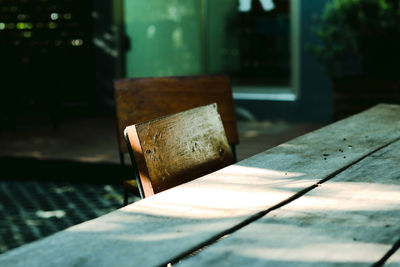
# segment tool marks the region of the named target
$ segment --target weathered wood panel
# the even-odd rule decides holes
[[[382,146],[400,137],[400,106],[388,105],[380,105],[372,109],[358,115],[320,129],[216,172],[152,196],[94,220],[73,227],[44,239],[22,247],[0,256],[0,266],[53,266],[57,265],[70,266],[155,266],[179,255],[226,230],[257,212],[272,207],[303,189],[331,176],[346,166],[352,165],[356,161]]]
[[[147,197],[215,171],[234,163],[233,158],[224,130],[220,116],[217,110],[217,105],[214,103],[157,119],[127,127],[126,130],[136,161],[143,190],[144,196]]]
[[[163,77],[125,79],[114,81],[114,90],[116,106],[116,114],[118,122],[119,140],[120,151],[124,153],[128,153],[123,136],[123,131],[127,126],[148,121],[159,117],[184,111],[193,108],[213,103],[217,103],[219,112],[221,116],[227,137],[230,144],[238,144],[239,140],[237,128],[230,80],[228,76],[220,75],[210,76]]]
[[[393,267],[397,266],[396,267],[400,266],[400,251],[399,249],[385,262],[384,266],[389,267]]]
[[[342,264],[362,266],[370,266],[381,259],[400,237],[400,140],[361,161],[300,198],[281,208],[271,212],[261,219],[256,221],[205,249],[196,255],[185,260],[179,266],[210,266],[218,261],[218,266],[273,266],[277,265],[282,266],[296,265],[307,266],[328,266]]]

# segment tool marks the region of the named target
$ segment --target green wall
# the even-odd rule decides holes
[[[130,40],[130,49],[127,53],[126,58],[126,77],[133,77],[166,76],[177,75],[191,75],[201,73],[204,67],[202,60],[202,33],[201,29],[202,1],[195,0],[127,0],[124,3],[125,30],[127,35]]]
[[[237,25],[238,4],[238,0],[208,0],[207,15],[208,19],[206,23],[208,31],[207,40],[208,47],[207,48],[207,70],[211,73],[217,73],[221,72],[234,71],[238,69],[240,56],[239,51],[239,33]]]
[[[234,32],[235,16],[237,12],[238,0],[148,0],[144,1],[130,0],[124,0],[125,31],[131,42],[131,49],[127,52],[126,67],[128,77],[183,75],[191,75],[205,73],[220,73],[234,70],[238,68],[239,60],[239,45],[238,32]]]

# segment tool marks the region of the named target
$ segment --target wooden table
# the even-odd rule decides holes
[[[151,266],[166,265],[170,262],[177,266],[216,266],[315,265],[320,266],[340,264],[369,266],[377,262],[400,266],[399,246],[400,234],[400,106],[380,104],[371,109],[290,141],[233,165],[185,184],[155,195],[93,220],[77,225],[38,241],[34,242],[0,255],[0,266]]]

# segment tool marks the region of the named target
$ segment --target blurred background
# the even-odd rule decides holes
[[[238,147],[238,160],[242,159],[342,118],[361,111],[380,102],[400,104],[399,76],[400,48],[400,9],[398,0],[145,0],[99,0],[95,1],[61,0],[0,0],[0,76],[1,80],[0,115],[0,253],[85,220],[104,214],[121,206],[121,180],[130,175],[129,166],[121,167],[119,163],[113,88],[113,80],[122,78],[214,74],[228,74],[231,79],[241,143]]]

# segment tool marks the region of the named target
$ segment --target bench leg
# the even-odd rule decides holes
[[[128,197],[128,192],[124,187],[124,199],[123,206],[126,206],[128,203],[129,195]]]
[[[123,202],[123,206],[126,206],[128,204],[128,200],[129,196],[127,191],[124,187],[123,189],[124,191]],[[125,166],[124,154],[123,153],[119,153],[121,167],[123,167],[121,168],[125,167]],[[122,178],[125,179],[125,177]]]

